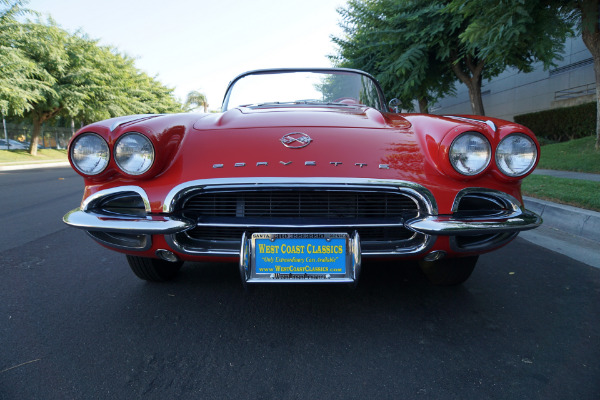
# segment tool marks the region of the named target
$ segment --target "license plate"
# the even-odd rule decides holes
[[[242,261],[240,265],[243,277],[248,282],[353,282],[357,277],[358,268],[360,263],[360,251],[357,238],[351,237],[345,233],[255,233],[249,238],[242,241],[247,243],[246,249],[242,248]]]

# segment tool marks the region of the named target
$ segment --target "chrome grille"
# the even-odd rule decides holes
[[[342,220],[371,219],[408,218],[416,216],[418,209],[417,204],[409,197],[400,193],[376,192],[326,191],[270,191],[200,193],[192,196],[182,206],[185,217],[214,217],[275,219],[284,218],[312,218]]]
[[[404,228],[403,222],[420,214],[419,204],[408,192],[392,188],[375,189],[316,187],[288,187],[282,188],[246,188],[190,191],[180,198],[174,209],[185,217],[196,220],[198,224],[195,228],[175,235],[170,239],[179,250],[195,254],[235,254],[239,252],[242,235],[258,232],[312,232],[319,231],[352,233],[355,229],[359,233],[363,255],[374,254],[409,253],[423,246],[427,237]]]

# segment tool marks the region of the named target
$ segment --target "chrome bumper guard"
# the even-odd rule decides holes
[[[451,216],[442,215],[436,216],[428,216],[424,218],[417,218],[406,222],[404,226],[416,232],[432,235],[452,236],[459,235],[480,235],[510,232],[517,232],[537,228],[542,222],[541,217],[534,213],[527,210],[519,210],[521,209],[498,214],[492,217],[470,218],[459,219]]]
[[[102,214],[89,211],[83,211],[78,208],[69,212],[63,217],[63,221],[67,224],[76,228],[83,229],[89,231],[94,231],[135,234],[147,234],[149,235],[158,234],[166,235],[181,232],[192,228],[197,224],[193,221],[174,217],[159,216],[133,217],[109,214]]]

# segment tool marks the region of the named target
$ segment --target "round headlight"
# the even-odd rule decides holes
[[[134,132],[123,135],[116,141],[114,153],[115,160],[119,168],[124,172],[131,175],[140,175],[148,171],[152,165],[154,160],[154,149],[152,144],[146,136]]]
[[[472,176],[481,173],[488,165],[491,159],[491,146],[488,140],[482,134],[475,132],[467,132],[458,136],[452,143],[450,147],[449,154],[450,161],[455,170],[463,175]]]
[[[499,144],[496,151],[496,163],[501,172],[508,176],[513,177],[521,176],[529,172],[533,167],[537,159],[537,147],[533,140],[525,134],[518,133],[506,136]]]
[[[84,133],[77,138],[71,147],[71,159],[76,169],[84,174],[91,175],[96,175],[100,173],[105,169],[109,162],[110,157],[110,153],[108,145],[104,139],[98,135],[93,133]]]

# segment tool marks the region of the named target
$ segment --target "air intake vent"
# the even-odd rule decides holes
[[[216,217],[273,219],[288,218],[315,218],[341,220],[403,218],[409,218],[417,215],[418,208],[416,203],[410,198],[400,193],[371,192],[329,191],[254,191],[256,192],[212,193],[202,193],[194,195],[185,202],[182,208],[186,217]]]

